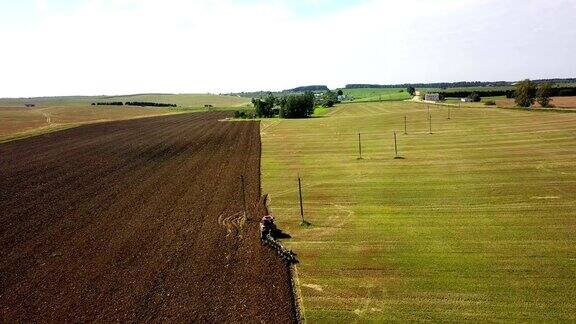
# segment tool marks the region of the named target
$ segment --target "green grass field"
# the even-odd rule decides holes
[[[448,121],[446,107],[431,106],[433,134],[428,134],[426,105],[405,102],[346,104],[321,117],[303,120],[271,120],[262,122],[263,159],[262,164],[263,191],[270,194],[270,206],[281,228],[293,236],[283,242],[299,254],[297,270],[305,317],[311,322],[336,322],[392,320],[473,321],[576,321],[576,118],[576,114],[487,108],[452,108],[452,118]],[[303,178],[305,218],[313,225],[307,228],[299,226],[297,174]],[[403,159],[394,159],[393,130],[398,130],[398,148]],[[363,159],[358,161],[357,132],[362,132]],[[403,134],[404,115],[408,121],[408,135]]]
[[[344,94],[348,97],[353,98],[355,102],[362,102],[385,101],[394,101],[410,99],[411,97],[406,91],[406,89],[388,88],[361,88],[357,89],[343,89]]]

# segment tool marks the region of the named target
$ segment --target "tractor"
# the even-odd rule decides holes
[[[271,215],[267,215],[262,218],[262,219],[260,223],[260,238],[263,240],[267,239],[269,235],[272,239],[276,229],[277,231],[276,226],[274,222],[274,217]]]
[[[267,215],[262,218],[260,225],[260,237],[262,244],[266,245],[273,249],[277,253],[280,258],[289,263],[297,263],[296,254],[291,251],[285,248],[276,240],[276,236],[281,233],[277,228],[274,222],[274,217],[271,215]]]

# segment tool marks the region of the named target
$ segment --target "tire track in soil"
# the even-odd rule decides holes
[[[0,322],[56,321],[193,321],[226,322],[295,322],[288,267],[272,251],[260,245],[257,221],[263,211],[257,206],[260,196],[260,144],[258,122],[238,123],[218,122],[227,112],[160,117],[92,125],[0,145],[0,211],[0,318]],[[239,213],[242,209],[239,175],[245,174],[247,204],[253,219],[231,236],[218,221],[218,215]],[[51,181],[43,182],[28,178],[39,176]]]

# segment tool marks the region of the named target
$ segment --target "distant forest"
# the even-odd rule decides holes
[[[438,91],[446,97],[464,98],[469,96],[474,93],[481,97],[486,97],[505,96],[508,98],[514,98],[515,90],[491,90],[488,89],[484,90],[468,90],[446,91]],[[555,87],[550,89],[550,96],[576,96],[576,87]]]
[[[347,89],[366,88],[406,88],[410,86],[417,88],[450,88],[473,87],[478,87],[495,86],[493,87],[511,86],[517,81],[495,81],[491,82],[477,81],[462,81],[460,82],[449,82],[427,83],[412,83],[383,85],[377,84],[348,84],[344,87]],[[546,79],[532,80],[533,82],[538,83],[548,82],[557,84],[576,83],[576,78],[556,78],[554,79]]]
[[[224,95],[245,97],[250,98],[264,98],[269,95],[272,94],[276,96],[281,97],[288,95],[293,94],[303,93],[308,91],[313,92],[320,92],[329,91],[329,88],[325,85],[310,85],[306,86],[302,86],[291,89],[280,91],[264,91],[266,90],[250,92],[230,93],[224,94]]]
[[[327,91],[330,89],[325,85],[311,85],[309,86],[303,86],[294,88],[292,89],[282,91],[285,92],[300,92],[313,91],[311,92],[318,91]]]

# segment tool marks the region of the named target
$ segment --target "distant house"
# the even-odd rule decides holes
[[[343,101],[347,99],[346,95],[338,95],[338,101]]]
[[[464,98],[459,99],[462,101],[460,102],[471,102],[472,101],[471,98],[466,97]]]
[[[425,100],[428,101],[433,101],[435,102],[440,101],[440,94],[438,93],[427,93],[429,94],[425,94]]]
[[[29,107],[35,107],[35,104],[27,103],[26,102],[25,107],[31,108]]]

